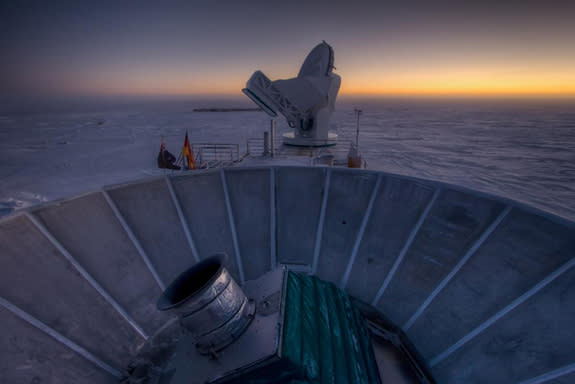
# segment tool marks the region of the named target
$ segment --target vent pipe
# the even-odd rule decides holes
[[[184,272],[169,285],[158,300],[157,307],[160,311],[169,311],[179,317],[181,326],[191,333],[194,338],[198,351],[202,354],[211,354],[224,348],[236,340],[247,328],[254,316],[255,306],[253,301],[249,300],[224,266],[225,254],[219,254],[210,257],[196,264]]]

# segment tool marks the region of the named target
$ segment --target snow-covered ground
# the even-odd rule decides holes
[[[185,132],[189,133],[191,142],[245,143],[245,138],[255,135],[267,126],[267,118],[263,114],[251,112],[227,113],[202,113],[192,112],[194,105],[177,103],[173,105],[144,103],[125,106],[116,110],[112,108],[94,108],[84,107],[87,111],[35,113],[0,114],[0,214],[41,202],[69,196],[95,189],[102,186],[164,173],[156,167],[156,157],[164,135],[168,150],[177,155],[183,144]]]
[[[354,106],[362,106],[360,148],[368,162],[369,168],[448,182],[504,196],[527,203],[575,220],[575,110],[570,102],[556,102],[426,101],[398,100],[353,102],[348,100],[339,103],[333,121],[341,136],[351,139],[355,125]],[[96,189],[102,186],[162,174],[156,167],[156,156],[163,135],[169,151],[178,154],[187,130],[192,142],[238,143],[243,150],[248,137],[261,137],[269,125],[269,118],[262,112],[193,112],[193,108],[215,106],[213,101],[165,100],[128,103],[91,104],[47,110],[0,111],[0,215],[23,207]],[[234,103],[218,102],[216,106],[251,106],[248,100]],[[288,129],[283,121],[278,119],[279,131]]]

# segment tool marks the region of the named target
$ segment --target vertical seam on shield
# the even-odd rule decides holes
[[[575,363],[570,364],[551,371],[545,373],[536,377],[520,382],[520,384],[538,384],[546,382],[565,375],[575,372]]]
[[[241,285],[245,282],[244,269],[243,262],[241,256],[237,237],[236,228],[235,222],[228,189],[227,184],[227,180],[224,168],[220,168],[220,175],[224,196],[228,217],[232,238],[233,243],[236,262],[238,269],[239,277]]]
[[[560,267],[513,301],[463,337],[454,344],[430,360],[429,366],[432,367],[438,364],[457,350],[469,341],[481,333],[500,319],[527,300],[549,284],[558,277],[575,265],[575,257]]]
[[[328,198],[330,185],[331,173],[331,169],[328,169],[326,173],[324,189],[324,193],[320,212],[320,216],[317,228],[316,235],[316,239],[314,247],[313,261],[312,268],[312,273],[314,276],[317,272],[318,265],[321,246],[322,236],[325,217],[326,209]]]
[[[477,250],[499,225],[508,214],[512,208],[511,206],[507,206],[480,236],[469,249],[445,278],[440,283],[411,317],[403,326],[402,329],[405,332],[411,327],[435,298],[459,271]]]
[[[389,272],[372,302],[372,305],[375,306],[379,301],[395,274],[399,266],[402,262],[408,250],[415,238],[420,228],[427,217],[430,211],[438,197],[442,188],[437,187],[432,197],[428,203],[423,213],[422,213],[410,234],[400,253]]]
[[[124,309],[84,268],[54,236],[33,214],[26,212],[25,215],[48,241],[56,248],[59,252],[74,268],[106,301],[110,305],[114,308],[135,331],[146,340],[150,337],[146,333],[137,323]]]
[[[364,214],[360,228],[358,232],[356,240],[353,248],[344,274],[340,283],[340,287],[345,288],[346,287],[354,264],[366,229],[369,222],[375,201],[380,188],[381,183],[383,178],[383,174],[379,174],[375,185],[371,194],[369,202]]]
[[[77,344],[58,332],[39,320],[2,297],[0,297],[0,305],[2,306],[19,318],[25,321],[54,339],[69,349],[75,352],[101,369],[114,376],[117,378],[122,378],[121,371],[104,362],[103,360],[91,353],[83,347]]]
[[[144,262],[152,276],[162,291],[165,290],[165,285],[148,256],[135,235],[128,224],[125,220],[115,203],[111,198],[107,192],[108,191],[103,190],[102,193],[107,203],[113,212],[118,221],[122,227],[138,253]]]
[[[173,203],[176,210],[186,238],[190,247],[193,256],[196,262],[200,262],[199,254],[196,247],[192,236],[186,219],[182,209],[178,198],[173,187],[170,177],[165,176],[165,180]]]
[[[272,167],[270,167],[270,270],[275,269],[277,265],[276,240],[276,212],[275,189],[275,169]]]

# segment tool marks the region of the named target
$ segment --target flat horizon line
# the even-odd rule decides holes
[[[83,93],[39,94],[19,94],[0,95],[0,101],[5,100],[16,100],[37,99],[39,100],[47,98],[54,99],[61,99],[74,98],[78,97],[87,99],[92,98],[96,99],[101,98],[136,99],[165,98],[163,99],[176,98],[180,99],[191,98],[204,98],[211,99],[232,98],[245,99],[243,93],[165,93]],[[442,93],[438,94],[422,93],[345,93],[338,95],[338,99],[358,98],[371,99],[384,99],[388,98],[399,99],[417,98],[424,99],[447,99],[452,98],[475,99],[575,99],[575,94],[551,94],[547,93],[535,94],[537,93],[529,94],[522,93],[498,94]]]

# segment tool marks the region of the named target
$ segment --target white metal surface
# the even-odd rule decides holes
[[[329,145],[328,137],[329,123],[341,81],[340,77],[333,72],[334,66],[334,55],[332,47],[323,41],[310,52],[302,65],[297,77],[284,80],[271,81],[267,76],[260,71],[256,71],[249,79],[243,92],[271,116],[275,117],[278,112],[284,115],[290,127],[294,128],[294,138],[285,141],[297,145]]]

